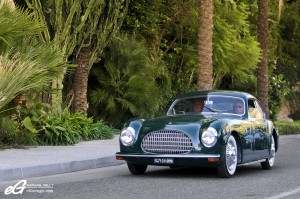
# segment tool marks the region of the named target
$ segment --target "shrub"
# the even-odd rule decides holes
[[[79,142],[79,141],[95,139],[108,139],[113,137],[115,131],[107,126],[102,122],[93,123],[93,119],[89,118],[85,115],[80,113],[75,113],[71,114],[67,109],[61,112],[52,110],[50,105],[40,103],[36,103],[30,108],[25,109],[21,111],[25,117],[22,122],[25,131],[29,131],[29,135],[30,134],[36,135],[37,141],[39,144],[48,145],[62,145],[75,144]],[[44,111],[48,109],[48,112]]]
[[[283,77],[284,76],[280,74],[278,75],[274,75],[271,79],[270,77],[269,94],[269,103],[270,119],[275,120],[277,119],[279,113],[282,106],[283,106],[285,97],[289,94],[290,90],[287,83],[286,82]]]
[[[298,134],[300,134],[300,121],[295,121],[297,122],[276,122],[276,125],[279,130],[280,135]]]
[[[87,130],[89,135],[88,139],[84,139],[86,140],[93,139],[112,139],[116,133],[117,134],[119,131],[120,130],[110,128],[109,126],[105,125],[103,121],[98,121],[100,122],[94,123],[92,124],[87,127],[86,132]]]
[[[300,120],[300,91],[293,91],[295,92],[291,92],[287,97],[287,100],[291,110],[294,111],[288,116],[294,120]]]
[[[13,146],[22,145],[36,145],[37,143],[36,135],[29,132],[20,131],[21,125],[18,121],[17,123],[15,118],[14,120],[15,113],[11,112],[9,113],[12,115],[8,116],[2,113],[0,116],[0,145],[4,146],[7,145],[15,145]]]

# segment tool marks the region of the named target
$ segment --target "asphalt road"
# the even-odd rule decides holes
[[[35,178],[26,179],[27,183],[27,187],[22,194],[15,194],[5,195],[4,190],[9,186],[13,186],[19,181],[4,182],[0,183],[0,198],[63,198],[81,198],[85,199],[88,198],[113,199],[117,198],[128,199],[135,198],[139,199],[166,198],[204,199],[213,198],[227,198],[236,199],[255,198],[259,199],[263,198],[270,199],[289,198],[296,199],[300,198],[300,139],[292,138],[281,140],[280,148],[276,156],[275,165],[272,170],[262,170],[259,163],[249,165],[239,166],[235,176],[229,179],[221,179],[215,169],[191,168],[186,168],[170,169],[167,167],[158,167],[150,166],[144,175],[138,176],[134,176],[129,173],[126,165],[115,166],[78,172]],[[16,192],[20,191],[21,183],[15,191]]]

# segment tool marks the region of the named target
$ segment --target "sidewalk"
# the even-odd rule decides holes
[[[0,152],[0,182],[25,178],[50,175],[77,171],[104,167],[122,164],[126,161],[120,161],[115,159],[115,153],[119,151],[119,146],[118,135],[114,139],[108,140],[101,140],[82,142],[72,146],[44,146],[34,147],[27,149],[8,149]],[[300,138],[300,134],[296,135],[280,136],[280,144],[284,144],[287,140],[287,139]]]
[[[117,161],[115,158],[115,153],[119,151],[119,146],[118,135],[114,139],[108,140],[101,140],[82,142],[72,146],[44,146],[34,147],[27,149],[7,149],[0,152],[0,182],[5,181],[26,178],[64,173],[97,168],[122,164],[126,161]]]

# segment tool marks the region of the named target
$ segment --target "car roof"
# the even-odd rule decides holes
[[[221,95],[228,96],[239,97],[244,99],[255,98],[254,96],[248,93],[244,92],[237,91],[219,90],[208,90],[204,91],[196,91],[185,93],[177,97],[177,99],[180,98],[194,97],[204,95]]]

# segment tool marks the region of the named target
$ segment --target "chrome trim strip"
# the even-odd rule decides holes
[[[220,158],[220,155],[218,154],[183,154],[151,154],[147,155],[133,154],[116,154],[116,157],[126,157],[149,158]]]

